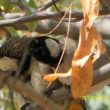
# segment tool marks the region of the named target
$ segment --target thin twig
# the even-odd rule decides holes
[[[57,6],[55,0],[52,0],[54,6],[57,11],[58,12],[62,15],[63,15]]]
[[[69,16],[68,23],[67,36],[66,37],[64,46],[62,54],[60,59],[55,70],[54,74],[56,74],[60,65],[64,55],[64,51],[65,52],[68,39],[70,30],[70,26],[71,20],[70,22],[71,16],[72,3],[71,5],[70,3],[69,10]],[[59,25],[62,21],[66,15],[68,10],[65,12],[65,16],[63,16],[61,20],[51,32],[53,32]],[[51,82],[48,84],[48,88],[50,86]]]
[[[70,5],[69,9],[70,7],[69,11],[70,15],[69,13],[68,26],[67,33],[64,46],[63,51],[61,57],[59,61],[56,69],[55,72],[56,73],[59,67],[64,55],[64,51],[65,52],[68,39],[70,30],[70,25],[71,21],[69,20],[71,20],[71,16],[72,4],[70,4]]]
[[[48,1],[41,6],[38,10],[37,12],[42,11],[47,9],[51,6],[54,5],[52,0],[50,0]],[[61,0],[54,0],[55,3]]]
[[[67,9],[65,13],[63,16],[60,20],[59,23],[49,32],[45,34],[48,35],[54,32],[60,25],[64,19],[68,11]]]
[[[22,10],[24,11],[29,9],[27,7],[23,5],[22,0],[10,0],[10,2],[18,7]]]

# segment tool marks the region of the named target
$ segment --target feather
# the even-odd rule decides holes
[[[2,57],[6,56],[12,58],[21,59],[21,57],[22,57],[24,52],[28,47],[29,43],[31,42],[32,38],[26,37],[19,38],[17,37],[12,37],[8,39],[7,39],[5,43],[1,46],[0,51],[0,57]]]

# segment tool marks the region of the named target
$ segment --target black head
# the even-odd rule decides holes
[[[42,37],[34,38],[33,39],[30,43],[29,48],[31,55],[33,56],[38,60],[46,64],[48,64],[52,66],[56,66],[61,56],[61,49],[60,45],[58,41],[49,37],[43,36]]]

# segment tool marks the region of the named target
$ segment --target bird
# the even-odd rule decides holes
[[[18,78],[25,82],[27,82],[29,81],[34,90],[38,92],[39,94],[44,95],[45,95],[47,91],[47,94],[49,89],[49,92],[54,89],[55,89],[57,84],[59,88],[61,85],[57,80],[48,90],[47,90],[47,88],[48,82],[44,81],[42,78],[43,75],[53,72],[51,66],[55,68],[61,56],[62,52],[60,44],[58,40],[45,36],[39,36],[34,38],[30,37],[24,37],[20,38],[18,37],[14,37],[8,38],[0,48],[0,70],[5,71],[15,71],[10,74],[14,77]]]
[[[42,37],[38,37],[37,39],[33,39],[29,45],[29,50],[32,55],[38,60],[46,64],[49,64],[51,66],[56,66],[61,56],[61,52],[62,53],[60,48],[60,44],[57,42],[59,41],[54,39],[54,41],[52,38]]]
[[[12,59],[16,59],[19,66],[20,62],[24,64],[22,64],[22,69],[19,71],[21,75],[27,71],[28,71],[30,67],[32,62],[30,62],[35,60],[45,64],[45,65],[47,64],[51,66],[56,66],[60,58],[61,54],[61,52],[59,44],[57,40],[44,36],[40,37],[34,38],[24,38],[26,37],[20,38],[11,38],[9,39],[1,46],[0,51],[0,58],[4,59],[3,58],[4,56]],[[24,59],[24,61],[21,60]]]
[[[77,43],[71,39],[69,38],[67,42],[68,43],[66,47],[66,50],[65,50],[63,58],[61,63],[58,69],[58,72],[64,72],[68,71],[68,70],[71,66],[71,61],[76,47]],[[60,88],[62,86],[68,87],[69,85],[70,87],[70,77],[68,78],[61,79],[63,78],[60,79],[60,77],[58,80],[61,84]],[[66,38],[60,38],[59,41],[60,46],[57,48],[61,48],[60,49],[62,53],[64,47]],[[49,61],[48,64],[51,65],[53,71],[55,71],[56,67],[56,65],[58,62],[58,60],[56,64],[52,58],[52,62]],[[34,88],[34,89],[38,89],[40,88],[36,88],[39,86],[35,86],[36,85],[36,83],[40,85],[41,85],[38,81],[40,80],[31,80],[31,82],[35,87]],[[22,105],[22,110],[27,110],[25,109],[32,105],[29,104],[31,103],[26,103],[23,107]],[[40,75],[38,74],[33,74],[32,77],[34,79],[36,75]],[[44,61],[42,59],[40,59],[41,57],[39,59],[40,62],[42,60],[42,62],[46,62],[48,62],[44,60]],[[36,67],[35,65],[36,70],[38,68],[43,67],[38,65],[36,69]],[[36,52],[37,51],[32,51],[34,52],[33,55],[37,55]],[[51,44],[49,43],[47,44],[50,44],[50,47],[47,48],[51,48]],[[48,55],[47,58],[48,58],[50,59]],[[59,82],[57,85],[60,85]],[[39,73],[43,73],[45,72],[41,72]],[[35,61],[34,59],[33,63]],[[36,42],[31,42],[34,43]],[[54,83],[53,81],[52,84]],[[33,46],[35,46],[34,44]],[[59,51],[58,49],[57,51]],[[39,53],[41,53],[40,51]],[[52,51],[51,53],[53,53]],[[56,53],[55,55],[57,55]],[[42,71],[44,71],[43,69]],[[35,73],[34,71],[33,73]],[[55,85],[56,86],[56,82]],[[61,58],[61,55],[60,56]],[[55,63],[52,63],[53,62]]]
[[[46,74],[52,73],[55,69],[61,56],[63,49],[63,48],[65,44],[65,39],[67,38],[62,38],[59,40],[53,39],[49,37],[45,36],[40,36],[42,37],[32,38],[24,37],[20,38],[16,37],[17,38],[10,38],[1,46],[0,51],[0,62],[2,62],[1,66],[0,64],[0,69],[2,69],[2,71],[8,71],[6,70],[13,71],[18,71],[18,73],[19,73],[17,77],[20,78],[30,75],[31,79],[28,79],[29,82],[30,80],[31,86],[32,86],[34,90],[43,95],[47,92],[46,96],[49,96],[51,91],[60,87],[63,85],[71,86],[70,85],[71,81],[70,79],[72,78],[63,78],[65,79],[60,78],[55,82],[54,83],[52,82],[53,87],[52,85],[47,91],[47,88],[48,82],[42,80],[42,76]],[[62,61],[58,69],[58,72],[66,72],[71,67],[71,63],[76,46],[77,48],[77,43],[73,40],[69,38],[67,42],[68,46],[67,44]],[[20,100],[20,106],[21,110],[26,110],[26,108],[31,107],[32,102],[28,101],[25,102]],[[7,68],[7,67],[10,63],[12,65]],[[3,63],[7,65],[5,66],[2,66],[2,65]],[[24,100],[20,95],[20,99]],[[16,74],[17,72],[13,73]],[[18,96],[16,97],[15,95],[16,99]],[[48,92],[49,89],[49,94]],[[20,71],[19,69],[20,67]]]

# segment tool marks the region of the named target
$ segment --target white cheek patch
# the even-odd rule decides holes
[[[46,45],[49,50],[51,57],[57,57],[58,56],[60,52],[60,48],[57,42],[52,39],[46,39],[45,41]]]

